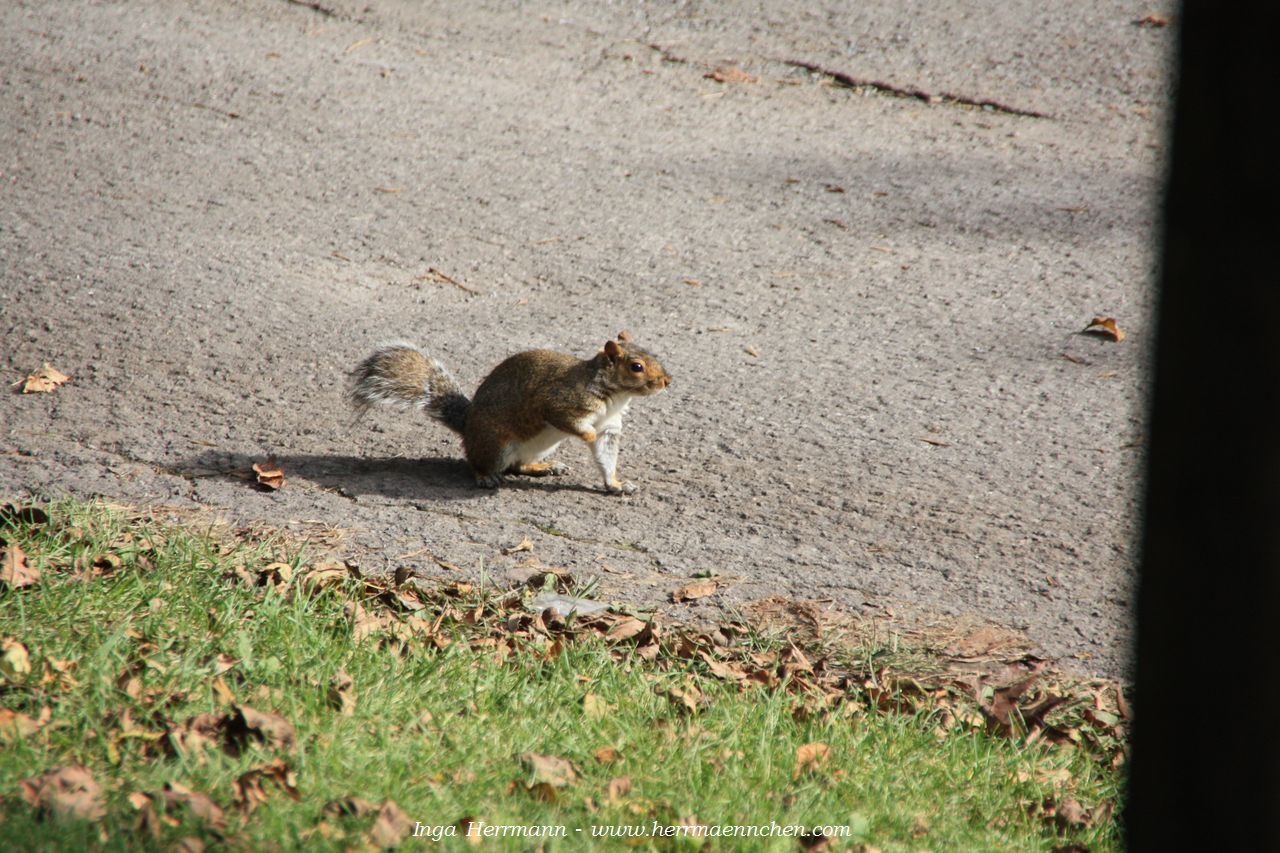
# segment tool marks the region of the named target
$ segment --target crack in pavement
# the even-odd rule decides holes
[[[804,70],[826,78],[838,87],[861,90],[869,89],[885,96],[918,100],[925,103],[971,107],[1007,115],[1050,120],[1056,120],[1053,115],[1040,111],[1009,105],[994,99],[975,97],[947,92],[934,93],[911,85],[899,85],[882,81],[855,77],[847,73],[825,67],[817,63],[796,59],[778,59],[770,58],[766,61]],[[664,62],[674,64],[694,64],[711,68],[713,63],[688,59],[673,52],[659,43],[647,43],[647,47],[659,54]]]
[[[801,69],[826,77],[841,88],[860,89],[870,89],[889,96],[913,99],[932,104],[939,103],[981,108],[1003,114],[1052,120],[1054,116],[1039,111],[1011,106],[992,99],[977,98],[949,93],[932,93],[913,86],[902,86],[875,80],[856,78],[846,73],[830,69],[812,62],[791,59],[779,60],[782,64]]]

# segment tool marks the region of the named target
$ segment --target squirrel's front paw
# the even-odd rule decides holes
[[[499,474],[476,474],[476,481],[478,487],[489,489],[495,489],[504,482],[504,478]]]
[[[614,495],[633,494],[637,491],[637,487],[629,481],[621,481],[616,479],[606,484],[606,489],[608,493]]]

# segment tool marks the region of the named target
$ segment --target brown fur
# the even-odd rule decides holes
[[[533,460],[531,449],[544,446],[548,426],[594,445],[598,437],[592,425],[614,404],[620,418],[620,405],[631,396],[651,394],[666,388],[671,379],[655,356],[640,347],[624,332],[588,360],[548,350],[523,351],[506,359],[491,371],[468,402],[441,365],[408,345],[390,345],[379,350],[356,369],[351,399],[361,409],[376,403],[417,405],[462,434],[465,456],[480,485],[495,486],[506,473],[541,475],[560,472],[563,466],[551,461]],[[623,485],[610,471],[605,484],[610,491],[622,490]],[[449,418],[431,400],[450,400]],[[617,454],[614,443],[607,468],[611,469]]]

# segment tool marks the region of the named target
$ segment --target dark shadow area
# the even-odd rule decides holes
[[[1280,279],[1272,252],[1280,225],[1280,130],[1265,105],[1277,76],[1273,43],[1280,26],[1280,7],[1259,2],[1230,7],[1187,1],[1181,11],[1180,75],[1172,139],[1172,160],[1166,192],[1155,382],[1151,408],[1144,537],[1138,603],[1134,737],[1126,827],[1130,850],[1280,850],[1280,743],[1274,715],[1280,695],[1280,646],[1275,628],[1280,607],[1280,453],[1272,411],[1280,375]],[[1230,331],[1221,334],[1205,324],[1210,317],[1230,322]]]
[[[456,501],[480,499],[493,492],[477,486],[464,460],[449,458],[359,457],[345,455],[277,454],[274,458],[288,479],[297,478],[350,497],[373,495],[395,499]],[[253,456],[209,450],[170,468],[173,472],[192,479],[220,477],[237,482],[253,481],[253,466],[266,460],[264,455]],[[582,474],[571,473],[559,476],[537,477],[512,476],[499,488],[513,490],[531,489],[543,491],[599,491],[592,480],[582,480]]]

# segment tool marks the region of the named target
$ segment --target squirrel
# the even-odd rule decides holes
[[[650,395],[666,389],[672,379],[654,354],[636,345],[625,330],[592,357],[584,359],[546,349],[516,353],[493,368],[470,400],[446,368],[410,343],[396,341],[382,345],[353,369],[347,398],[360,415],[375,406],[421,410],[462,436],[465,457],[480,487],[497,488],[508,474],[542,476],[565,473],[567,467],[547,458],[565,439],[576,436],[588,444],[603,477],[605,490],[610,494],[634,493],[635,487],[616,478],[622,417],[633,397]]]

